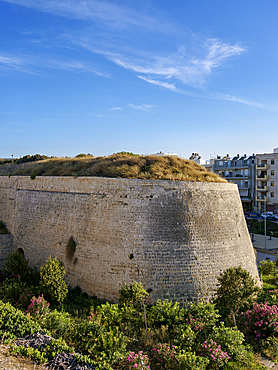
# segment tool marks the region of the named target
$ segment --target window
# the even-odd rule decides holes
[[[274,186],[274,181],[271,181],[271,186]]]
[[[273,177],[274,173],[274,170],[271,170],[271,174]]]
[[[271,197],[274,197],[274,192],[271,192]]]
[[[271,160],[271,165],[274,165],[274,159]]]

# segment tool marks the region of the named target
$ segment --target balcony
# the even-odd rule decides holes
[[[260,163],[262,164],[258,164],[256,167],[257,170],[260,170],[265,171],[269,169],[269,165],[268,164]]]
[[[265,192],[269,190],[269,187],[267,186],[257,186],[256,189],[258,192]]]
[[[267,202],[265,203],[269,202],[269,197],[257,196],[256,197],[256,201],[259,202]]]
[[[256,176],[256,180],[259,181],[268,181],[269,180],[269,176],[267,175],[261,176],[263,175],[258,175],[260,176]]]

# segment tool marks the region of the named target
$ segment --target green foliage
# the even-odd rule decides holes
[[[119,290],[119,302],[120,304],[129,306],[130,305],[141,305],[143,301],[148,295],[146,291],[143,287],[141,283],[135,282],[130,285],[124,284]]]
[[[3,221],[0,221],[0,235],[3,234],[9,234],[9,232],[6,225]]]
[[[237,329],[233,328],[225,327],[222,321],[219,326],[214,327],[210,337],[212,339],[220,345],[223,351],[228,353],[232,360],[237,362],[241,362],[245,359],[247,352],[244,345],[244,334]]]
[[[179,303],[173,303],[172,301],[166,300],[163,301],[159,300],[151,307],[148,313],[148,320],[149,326],[154,329],[153,334],[153,339],[161,341],[163,336],[164,327],[165,327],[169,336],[169,341],[171,344],[173,339],[181,338],[180,330],[184,320],[184,309],[180,307]],[[176,332],[178,329],[179,333]]]
[[[262,275],[267,275],[272,274],[277,271],[277,269],[275,263],[269,260],[265,260],[267,261],[261,261],[258,267],[261,274]]]
[[[15,308],[9,303],[4,303],[0,300],[0,336],[2,337],[5,332],[5,342],[8,342],[17,338],[23,337],[25,335],[30,334],[41,331],[40,325],[27,317],[23,312]]]
[[[29,265],[29,261],[24,258],[23,254],[20,253],[16,251],[13,251],[6,256],[3,267],[11,273],[18,276],[18,279],[20,280],[28,273]]]
[[[216,324],[220,316],[217,309],[215,309],[215,305],[208,302],[202,301],[196,304],[190,304],[187,308],[185,315],[185,319],[186,323],[191,325],[192,329],[196,331],[200,331],[204,330],[208,334]]]
[[[60,339],[56,340],[51,338],[49,344],[45,345],[38,346],[37,348],[21,346],[17,346],[11,345],[11,350],[12,354],[17,355],[21,355],[26,356],[30,358],[35,361],[37,361],[40,363],[44,363],[48,362],[54,358],[58,354],[64,351],[67,352],[73,352],[74,349],[70,347],[66,344],[64,340]]]
[[[52,310],[54,311],[50,311],[45,315],[43,323],[40,325],[44,328],[50,331],[52,336],[56,338],[60,338],[61,337],[65,339],[65,340],[69,340],[71,336],[73,328],[74,322],[74,321],[69,314],[70,313],[64,312],[60,312],[56,310]]]
[[[278,290],[276,289],[272,290],[262,290],[258,296],[257,301],[259,303],[269,302],[267,303],[270,305],[277,305],[278,307]]]
[[[22,163],[38,161],[47,159],[48,157],[44,155],[37,154],[30,156],[31,155],[26,155],[21,158],[15,160],[14,163],[20,164]]]
[[[85,320],[80,323],[75,325],[74,332],[71,339],[75,346],[77,350],[81,352],[82,354],[87,355],[92,359],[97,361],[101,361],[105,360],[112,365],[114,363],[118,362],[125,352],[126,340],[125,336],[121,333],[117,327],[112,329],[105,329],[98,320],[94,321],[89,321]]]
[[[97,307],[95,311],[91,311],[89,319],[93,320],[97,317],[98,317],[102,325],[104,325],[109,328],[116,327],[116,326],[120,327],[122,320],[123,311],[119,308],[117,304],[110,304],[108,301],[107,303]]]
[[[219,283],[220,284],[216,290],[216,297],[214,301],[217,307],[221,307],[228,308],[231,310],[234,320],[234,325],[236,325],[235,316],[239,311],[247,307],[248,308],[253,305],[257,293],[260,289],[256,285],[254,280],[248,271],[245,270],[240,266],[236,267],[232,267],[221,273],[219,277],[217,278]]]
[[[61,304],[67,296],[68,290],[67,285],[64,279],[65,277],[65,269],[61,262],[57,260],[57,257],[52,258],[50,257],[47,262],[47,263],[42,266],[40,270],[40,283],[45,293],[47,300]]]
[[[209,360],[206,357],[198,356],[193,352],[187,351],[182,351],[177,354],[176,358],[179,364],[179,370],[185,370],[183,369],[190,370],[203,370],[207,369],[207,365],[209,364]]]
[[[25,282],[19,282],[17,278],[13,278],[11,279],[6,279],[0,287],[0,299],[4,302],[9,302],[13,304],[17,304],[19,303],[21,294],[27,289],[27,286]]]

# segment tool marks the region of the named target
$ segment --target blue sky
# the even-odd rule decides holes
[[[16,157],[36,153],[59,156],[74,156],[79,153],[91,153],[95,155],[107,155],[121,151],[130,151],[141,154],[151,154],[159,151],[174,152],[185,158],[189,157],[192,152],[199,152],[204,160],[216,155],[272,152],[273,148],[278,147],[278,24],[277,20],[278,6],[277,0],[235,0],[231,1],[215,0],[140,0],[86,0],[0,0],[0,157]]]

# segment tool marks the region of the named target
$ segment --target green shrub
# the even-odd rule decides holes
[[[120,332],[118,328],[107,330],[101,324],[98,320],[94,321],[87,321],[87,320],[75,325],[73,334],[71,340],[74,344],[77,350],[83,354],[89,356],[92,360],[99,361],[106,361],[112,365],[118,362],[125,352],[126,343],[127,341],[124,335]]]
[[[261,261],[258,267],[261,274],[264,275],[269,275],[275,273],[277,270],[275,263],[271,261],[267,260],[265,261]]]
[[[9,253],[6,257],[3,265],[6,270],[11,273],[18,276],[19,281],[20,280],[27,274],[29,266],[29,261],[24,258],[23,254],[20,253],[16,251],[12,251],[14,252]]]
[[[95,311],[91,311],[90,316],[90,320],[94,320],[96,314],[99,317],[101,324],[107,326],[105,327],[112,328],[117,326],[120,327],[121,325],[122,319],[122,315],[123,311],[119,308],[117,304],[111,304],[107,302],[107,303],[97,307]]]
[[[202,301],[196,304],[190,304],[187,308],[185,312],[185,322],[190,325],[196,331],[200,331],[200,329],[204,329],[208,332],[212,330],[212,329],[216,324],[220,316],[217,309],[215,308],[215,304],[208,303]]]
[[[214,327],[212,333],[209,337],[220,345],[222,350],[228,353],[229,357],[234,361],[239,362],[243,361],[246,356],[246,350],[244,344],[244,334],[237,329],[233,328],[225,327],[223,322],[221,322],[219,327]]]
[[[155,329],[163,329],[161,330],[155,330],[153,334],[155,339],[159,340],[159,336],[161,335],[164,328],[165,327],[168,333],[168,340],[172,345],[172,340],[177,337],[178,334],[176,332],[180,325],[182,325],[184,321],[184,309],[180,307],[179,303],[173,303],[172,301],[166,300],[162,301],[158,300],[155,305],[152,306],[148,311],[148,320],[149,326]]]
[[[27,284],[24,282],[20,281],[19,282],[17,278],[12,278],[14,279],[6,279],[0,286],[0,299],[4,302],[9,302],[13,304],[17,304],[19,303],[21,294],[27,289]]]
[[[68,290],[67,285],[64,279],[65,277],[65,269],[62,263],[58,261],[56,257],[52,258],[50,257],[47,262],[47,263],[42,266],[40,270],[40,284],[43,289],[45,293],[46,298],[51,302],[57,303],[61,304],[67,296]]]
[[[236,326],[236,319],[235,317],[240,310],[245,310],[252,306],[255,300],[257,293],[260,289],[256,284],[253,278],[248,271],[245,270],[240,266],[236,267],[232,267],[221,273],[217,279],[219,284],[216,290],[216,297],[214,302],[218,307],[222,307],[230,309],[231,311],[234,323],[234,326]]]
[[[73,329],[74,324],[74,320],[71,317],[67,312],[60,312],[56,310],[55,310],[48,312],[45,316],[42,326],[44,328],[51,332],[52,336],[56,338],[60,338],[61,337],[68,341],[70,339]]]
[[[203,370],[207,369],[207,364],[208,366],[209,360],[205,357],[199,356],[194,353],[195,352],[185,351],[181,351],[181,352],[177,354],[176,358],[179,364],[178,370],[185,370],[183,369],[190,370]]]
[[[5,342],[8,342],[17,338],[23,337],[25,335],[30,334],[41,331],[40,325],[27,317],[23,312],[15,308],[9,303],[4,303],[0,300],[0,335],[3,336],[5,332]]]
[[[262,290],[258,296],[257,301],[259,303],[263,303],[268,302],[269,305],[277,305],[278,307],[278,290],[276,289],[272,289],[274,290]]]
[[[64,351],[67,352],[72,352],[75,350],[66,344],[64,340],[60,339],[56,340],[51,337],[49,344],[45,345],[39,345],[35,348],[31,347],[30,346],[26,347],[22,345],[20,346],[16,346],[12,345],[11,350],[12,354],[17,355],[22,355],[28,357],[34,361],[38,361],[40,363],[45,363],[50,361],[58,354]]]
[[[119,303],[122,305],[137,305],[141,306],[143,301],[148,295],[146,291],[143,287],[141,283],[135,282],[130,285],[124,284],[119,290]]]

